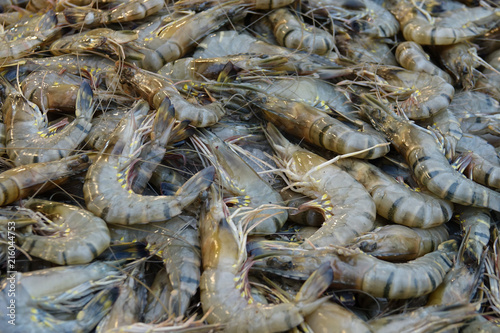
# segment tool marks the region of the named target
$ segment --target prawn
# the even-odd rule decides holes
[[[121,67],[120,82],[127,88],[140,94],[156,110],[167,96],[175,109],[176,119],[180,121],[189,120],[191,125],[198,127],[205,127],[215,124],[225,113],[224,108],[220,102],[216,101],[206,105],[201,105],[193,98],[186,99],[179,93],[177,89],[170,80],[164,77],[145,70],[130,66]]]
[[[278,164],[282,167],[281,171],[289,180],[289,185],[293,190],[304,194],[315,199],[300,209],[314,208],[321,211],[325,217],[325,221],[315,234],[305,240],[303,246],[316,246],[343,245],[349,242],[359,235],[372,229],[376,213],[375,203],[365,188],[346,172],[334,165],[324,165],[327,161],[321,157],[287,141],[276,127],[269,123],[265,132],[271,145],[278,155]]]
[[[440,244],[448,239],[449,235],[445,226],[439,226],[427,229],[411,228],[400,225],[387,225],[376,229],[371,232],[362,235],[356,238],[350,248],[360,248],[362,251],[380,259],[390,261],[413,260],[437,249]]]
[[[77,94],[75,111],[76,119],[61,130],[54,133],[54,129],[46,127],[46,120],[36,105],[25,100],[23,96],[6,81],[5,81],[9,94],[3,105],[3,112],[6,129],[6,146],[9,157],[17,166],[32,163],[53,161],[68,156],[85,138],[91,127],[90,121],[94,110],[92,89],[88,83],[83,80]]]
[[[225,332],[241,332],[242,327],[247,332],[278,332],[292,329],[303,322],[305,316],[309,314],[327,299],[319,297],[329,284],[332,278],[331,269],[327,266],[323,266],[311,276],[309,280],[305,282],[300,291],[292,302],[272,305],[265,305],[254,301],[248,289],[247,281],[248,263],[246,263],[246,252],[244,246],[246,242],[246,233],[242,232],[241,224],[235,224],[230,216],[225,213],[222,200],[213,186],[210,192],[210,201],[203,207],[200,222],[201,247],[203,271],[200,283],[200,297],[203,310],[209,323],[225,323]]]
[[[219,180],[224,189],[236,197],[225,199],[233,206],[228,210],[231,213],[238,209],[253,209],[259,212],[245,219],[253,229],[250,233],[258,233],[271,234],[276,232],[283,226],[289,216],[285,207],[279,207],[283,202],[281,195],[273,189],[271,185],[265,181],[222,140],[215,135],[207,131],[202,131],[200,136],[193,137],[193,141],[202,153],[219,172]],[[236,216],[234,218],[235,223],[239,222],[240,217]]]
[[[311,52],[319,55],[328,56],[334,47],[335,45],[335,40],[332,34],[323,29],[308,25],[299,20],[299,18],[286,8],[280,8],[270,13],[268,17],[274,29],[273,32],[279,44],[289,48]]]
[[[397,181],[372,164],[364,161],[353,158],[338,160],[335,164],[342,169],[347,172],[365,187],[372,197],[377,207],[377,214],[395,223],[401,224],[408,227],[429,228],[437,226],[447,222],[451,219],[453,212],[453,204],[446,200],[440,199],[431,194],[414,190],[405,184]]]
[[[489,208],[500,212],[500,194],[476,183],[464,177],[453,168],[443,154],[434,137],[419,127],[403,119],[396,117],[389,112],[386,106],[370,95],[363,95],[360,97],[370,105],[363,109],[374,125],[386,134],[396,148],[405,158],[417,180],[421,184],[438,197],[463,205]]]
[[[129,190],[127,184],[132,165],[138,155],[143,144],[141,138],[149,120],[143,119],[141,128],[135,130],[136,119],[149,110],[146,101],[141,101],[135,105],[121,130],[116,130],[111,136],[107,145],[99,155],[96,162],[90,167],[87,173],[83,189],[87,209],[103,219],[108,223],[125,224],[132,224],[164,221],[180,214],[183,208],[191,203],[198,197],[199,193],[208,187],[212,182],[215,171],[213,167],[206,168],[195,175],[189,180],[172,196],[163,196],[149,197],[136,194]],[[159,108],[157,115],[162,121],[162,126],[166,126],[169,122],[169,117],[163,117],[162,112],[168,111],[168,99]]]
[[[92,161],[87,154],[80,154],[71,156],[55,161],[42,163],[28,164],[10,169],[0,174],[0,206],[4,206],[37,193],[41,193],[63,183],[72,177],[87,170]]]
[[[490,240],[490,227],[493,221],[490,213],[486,208],[468,207],[458,207],[456,214],[456,220],[460,223],[462,231],[465,234],[469,233],[469,237],[465,241],[464,254],[464,258],[459,259],[468,263],[472,262],[479,263],[482,255]]]
[[[475,68],[479,66],[477,51],[472,45],[466,42],[438,47],[438,51],[441,62],[446,70],[452,74],[455,81],[456,82],[460,83],[464,90],[471,90],[475,85],[475,81],[474,76]],[[499,19],[500,21],[500,14]]]
[[[404,68],[408,70],[415,71],[420,71],[425,72],[429,74],[438,76],[445,80],[447,83],[452,84],[452,81],[450,75],[431,62],[428,54],[424,52],[423,48],[418,44],[412,41],[406,41],[398,44],[395,53],[396,59],[400,65]]]
[[[84,264],[90,262],[94,259],[108,247],[110,243],[110,237],[108,229],[104,221],[86,210],[70,205],[57,202],[35,199],[31,199],[23,204],[25,207],[34,211],[43,213],[49,218],[50,223],[45,226],[39,226],[42,233],[47,233],[50,235],[23,234],[18,237],[22,243],[22,248],[32,255],[57,264],[62,265]]]

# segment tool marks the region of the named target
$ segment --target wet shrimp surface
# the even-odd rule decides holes
[[[500,330],[500,154],[500,4],[495,0],[470,1],[358,0],[0,0],[0,108],[0,302],[3,332],[366,332],[492,332]]]

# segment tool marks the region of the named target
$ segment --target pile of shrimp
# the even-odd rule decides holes
[[[500,39],[500,5],[498,1],[336,0],[0,0],[0,97],[2,109],[0,127],[0,301],[3,332],[427,332],[500,332]]]

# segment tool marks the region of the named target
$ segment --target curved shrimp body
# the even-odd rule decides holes
[[[21,199],[26,198],[36,193],[41,193],[63,183],[71,177],[80,173],[86,170],[90,164],[89,156],[83,154],[63,158],[57,161],[24,165],[6,171],[0,174],[0,206],[6,205]]]
[[[268,17],[274,28],[274,34],[279,44],[288,48],[312,52],[313,53],[326,56],[331,52],[334,46],[335,42],[333,35],[325,30],[307,25],[300,21],[298,17],[285,8],[280,8],[270,13]]]
[[[446,200],[440,199],[433,195],[427,193],[416,191],[412,189],[404,183],[400,183],[370,163],[361,160],[350,158],[346,158],[336,162],[337,165],[352,176],[363,185],[373,198],[377,208],[377,214],[395,223],[401,224],[409,227],[428,228],[437,226],[447,222],[451,219],[453,212],[453,204]]]
[[[430,58],[428,54],[424,52],[423,48],[418,44],[412,41],[406,41],[398,44],[395,52],[396,56],[396,59],[401,66],[408,70],[425,72],[431,75],[435,75],[440,77],[446,81],[447,83],[452,84],[452,80],[449,74],[442,70],[430,61]]]
[[[367,124],[361,128],[357,130],[330,116],[324,112],[316,108],[310,106],[302,102],[291,102],[285,101],[274,97],[268,96],[264,98],[252,101],[263,109],[265,118],[288,133],[305,140],[316,145],[340,154],[351,153],[367,149],[376,145],[386,143],[385,139],[376,131]],[[389,146],[379,146],[357,155],[358,158],[373,159],[380,157],[386,154],[389,150]]]
[[[375,203],[365,188],[346,172],[334,165],[321,166],[326,160],[321,157],[288,142],[272,124],[268,124],[266,134],[273,148],[278,154],[281,166],[285,168],[285,173],[289,180],[291,186],[295,187],[294,190],[316,199],[303,207],[318,209],[324,213],[326,219],[322,227],[314,234],[305,241],[304,245],[309,244],[316,246],[343,245],[349,242],[359,235],[372,229],[376,213]]]
[[[364,94],[362,98],[372,105],[364,109],[374,125],[380,128],[389,138],[396,148],[405,158],[417,180],[430,191],[439,197],[462,205],[488,208],[498,211],[500,210],[500,194],[476,183],[460,174],[450,165],[433,136],[429,134],[419,127],[389,114],[385,106],[372,97]]]
[[[472,162],[465,168],[465,172],[476,182],[495,189],[500,189],[500,159],[494,147],[485,140],[471,134],[464,134],[457,146],[457,152],[470,157]]]
[[[60,265],[85,264],[93,260],[109,246],[110,242],[109,232],[105,222],[91,213],[83,209],[73,206],[61,203],[36,199],[32,199],[25,203],[25,207],[43,213],[47,216],[57,225],[56,232],[52,236],[30,235],[23,235],[22,238],[23,243],[22,248],[32,255]]]
[[[30,101],[37,105],[39,109],[45,111],[57,109],[63,111],[74,111],[78,92],[82,81],[80,77],[66,73],[62,74],[60,72],[45,70],[38,70],[30,74],[22,81],[21,88],[25,97]]]
[[[220,28],[222,25],[226,24],[229,18],[235,19],[235,17],[241,16],[244,10],[244,6],[236,6],[230,1],[191,16],[188,16],[169,25],[157,33],[157,38],[163,41],[160,46],[148,51],[144,50],[144,58],[141,62],[141,67],[153,71],[158,71],[161,67],[167,63],[180,58],[195,47],[196,43],[206,36]]]
[[[31,51],[56,34],[61,28],[61,27],[56,26],[57,20],[54,10],[50,10],[39,18],[34,18],[34,23],[30,23],[26,24],[24,33],[19,37],[19,33],[16,28],[14,37],[10,38],[6,35],[2,36],[3,37],[0,41],[0,60],[13,59],[19,58],[27,54]]]
[[[237,232],[236,227],[230,218],[224,215],[222,201],[212,188],[210,201],[202,212],[200,227],[203,272],[200,283],[200,298],[204,312],[208,313],[206,320],[210,323],[226,323],[225,331],[230,332],[262,332],[277,332],[291,329],[303,322],[305,316],[312,312],[326,300],[317,298],[326,288],[331,280],[331,275],[327,278],[322,276],[332,274],[330,269],[313,275],[303,286],[293,302],[274,305],[265,305],[254,301],[246,287],[246,275],[241,272],[246,259],[246,253],[243,245],[246,241]]]
[[[77,94],[75,116],[75,120],[61,130],[54,134],[50,129],[46,128],[45,121],[37,107],[33,108],[33,104],[27,102],[20,93],[10,94],[4,105],[3,110],[6,127],[6,144],[9,156],[17,166],[32,163],[53,161],[68,156],[85,138],[90,130],[91,126],[90,122],[93,111],[93,94],[89,84],[83,81]]]
[[[194,98],[185,99],[178,91],[171,81],[166,78],[144,70],[127,66],[123,68],[120,79],[122,83],[132,90],[137,92],[145,99],[146,99],[153,108],[157,109],[167,96],[176,111],[176,119],[180,121],[189,120],[191,125],[198,127],[205,127],[213,125],[226,113],[221,103],[217,101],[206,105],[200,105]]]
[[[438,138],[445,151],[445,155],[449,161],[453,159],[458,143],[462,138],[464,134],[462,128],[461,123],[449,109],[446,109],[423,120],[418,123],[420,126],[430,128]]]
[[[71,25],[76,25],[78,28],[91,26],[132,21],[142,19],[154,14],[164,7],[165,3],[161,0],[134,0],[122,3],[110,10],[106,10],[94,9],[86,7],[76,7],[66,8],[63,12],[66,21]]]
[[[245,5],[249,9],[267,10],[274,9],[286,6],[291,4],[296,0],[237,0],[233,1],[227,1],[235,5]],[[178,10],[193,9],[198,8],[198,6],[202,6],[204,8],[212,6],[221,2],[217,0],[179,0],[174,5],[174,9]]]
[[[390,9],[401,25],[401,30],[406,40],[413,41],[421,45],[450,45],[462,42],[484,34],[498,25],[498,19],[500,11],[488,9],[483,7],[465,8],[453,11],[445,17],[433,18],[434,22],[430,22],[413,4],[411,1],[406,0],[404,1],[393,1],[397,4]]]
[[[195,229],[196,221],[190,221],[186,218],[177,217],[167,222],[162,230],[147,237],[150,252],[158,250],[162,257],[168,274],[172,290],[170,292],[169,303],[173,311],[176,316],[181,316],[185,314],[190,303],[191,297],[197,292],[200,281],[200,271],[201,261],[199,235],[198,230]]]
[[[490,213],[487,209],[474,207],[460,207],[457,212],[457,216],[456,217],[459,222],[464,233],[469,232],[469,238],[465,240],[464,262],[474,261],[472,262],[479,262],[482,255],[490,240],[490,228],[492,221]]]
[[[437,249],[438,245],[447,240],[449,236],[448,232],[445,226],[439,226],[427,229],[411,228],[399,225],[389,225],[380,227],[355,239],[355,243],[351,247],[359,248],[364,252],[384,260],[392,261],[413,260]]]
[[[135,117],[148,111],[147,103],[143,102],[138,104],[130,113],[134,116],[129,117],[123,130],[114,132],[105,148],[87,173],[83,190],[87,208],[92,212],[109,223],[124,224],[133,224],[163,221],[180,214],[183,208],[191,203],[198,197],[199,193],[208,187],[212,183],[214,172],[213,167],[204,169],[190,179],[172,196],[163,196],[149,197],[136,194],[126,187],[131,165],[138,155],[138,148],[142,147],[141,135],[134,130]]]
[[[252,233],[262,233],[269,234],[277,232],[284,224],[288,218],[288,214],[285,207],[276,207],[283,204],[283,200],[280,194],[272,188],[270,184],[265,181],[221,139],[215,135],[207,131],[202,131],[203,136],[200,138],[201,142],[195,141],[203,150],[219,173],[219,179],[225,190],[235,197],[227,199],[235,206],[230,207],[228,211],[233,212],[238,209],[242,210],[253,209],[252,218],[247,218],[248,223],[253,227]],[[235,222],[239,221],[241,217],[234,217]]]
[[[372,82],[377,86],[381,84],[382,91],[386,85],[388,89],[388,95],[394,95],[392,98],[399,100],[403,99],[402,108],[408,118],[417,120],[427,118],[438,113],[448,107],[454,95],[455,90],[452,85],[445,82],[441,77],[421,72],[409,71],[398,67],[386,66],[380,66],[370,65],[373,74],[378,77],[383,82]]]

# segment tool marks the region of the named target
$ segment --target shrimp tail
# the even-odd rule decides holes
[[[317,299],[330,285],[333,281],[333,269],[329,262],[325,262],[314,272],[310,276],[303,285],[296,296],[295,300],[300,304],[301,303],[308,304],[309,307],[314,305],[314,309],[312,311],[318,306],[318,302],[322,303],[327,299]]]
[[[78,117],[84,117],[90,119],[93,109],[93,93],[91,88],[88,82],[83,81],[78,92],[76,102],[76,106],[75,115]]]
[[[160,136],[158,141],[164,145],[166,144],[167,140],[172,137],[172,130],[174,126],[175,122],[175,109],[168,97],[165,97],[161,103],[158,109],[154,122],[154,132],[152,133],[152,140],[156,139],[153,136]]]
[[[197,196],[203,191],[207,189],[212,183],[214,179],[215,173],[215,169],[213,166],[209,166],[196,174],[192,177],[176,192],[176,196],[182,197],[184,201],[190,202],[194,201]]]

